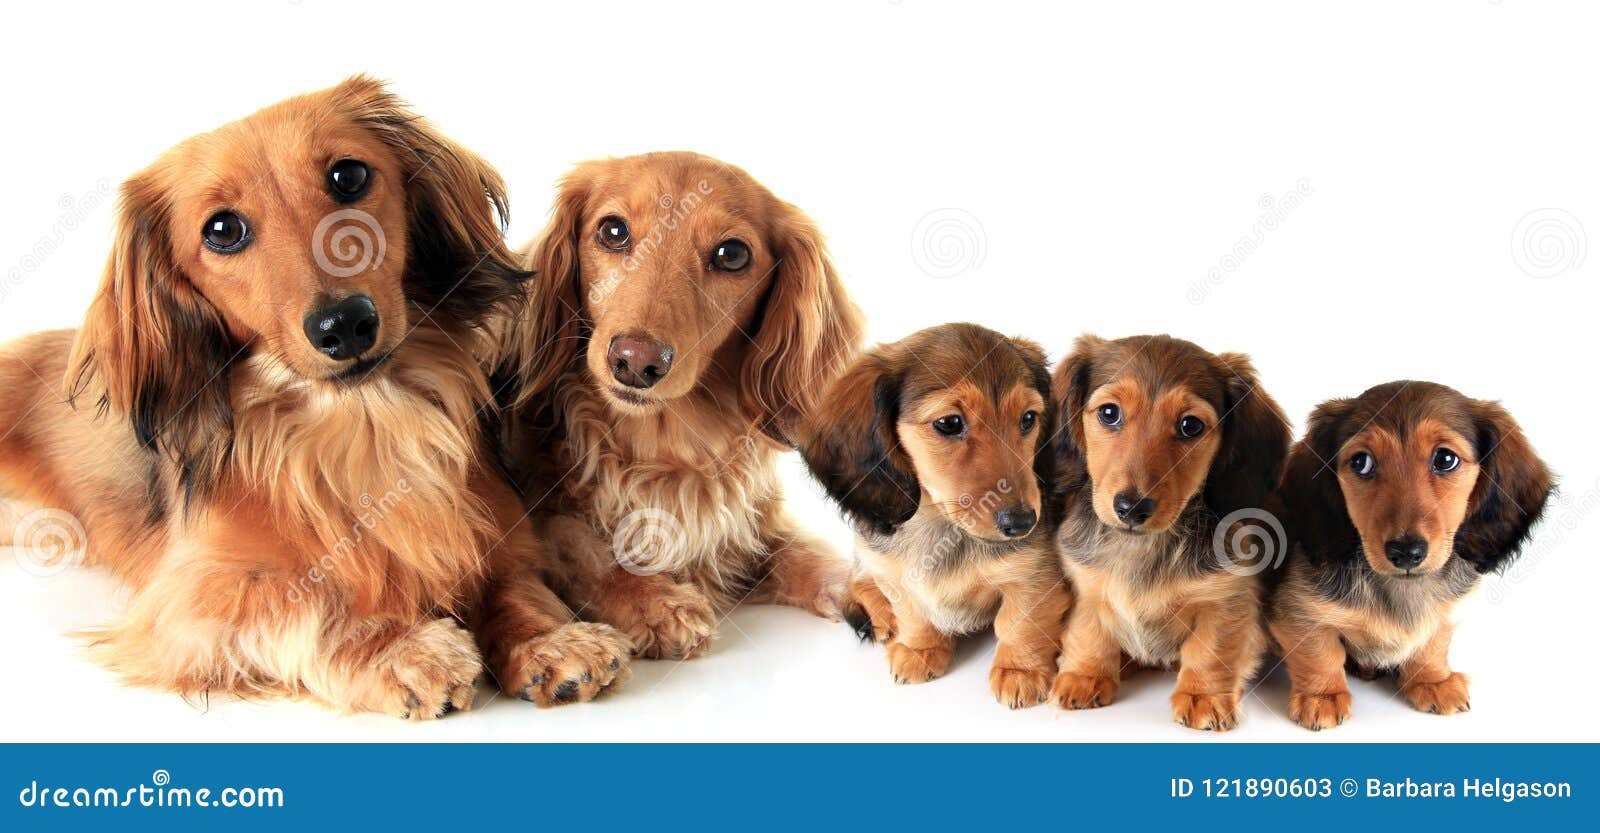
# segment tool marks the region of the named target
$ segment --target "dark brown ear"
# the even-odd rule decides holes
[[[1544,462],[1537,456],[1520,427],[1506,410],[1496,402],[1476,402],[1477,452],[1480,470],[1467,516],[1455,537],[1455,551],[1482,573],[1502,570],[1513,561],[1528,538],[1531,528],[1542,514],[1554,486],[1553,477]]]
[[[112,252],[85,319],[75,339],[66,382],[69,399],[78,407],[86,397],[103,409],[126,415],[140,444],[173,460],[189,494],[202,493],[217,481],[231,447],[232,427],[228,366],[239,353],[218,311],[198,292],[177,266],[171,250],[163,189],[154,176],[146,172],[123,184]]]
[[[520,404],[548,389],[567,368],[579,350],[584,326],[582,299],[578,296],[581,279],[578,254],[583,217],[594,184],[591,174],[582,165],[562,178],[548,223],[523,256],[523,265],[534,272],[526,303],[505,334],[503,351],[509,370],[517,379],[517,400]]]
[[[907,455],[900,449],[896,430],[903,373],[880,349],[860,357],[829,385],[820,401],[824,404],[803,418],[797,429],[799,450],[810,471],[854,522],[880,534],[891,534],[916,513],[920,498],[920,486]]]
[[[1310,416],[1305,437],[1294,445],[1288,456],[1279,496],[1285,515],[1282,520],[1291,546],[1298,544],[1315,563],[1339,564],[1360,556],[1361,547],[1359,534],[1350,520],[1338,478],[1344,432],[1343,424],[1354,409],[1355,399],[1334,399],[1320,404]]]
[[[359,75],[342,83],[338,89],[343,104],[395,152],[402,169],[409,208],[407,277],[408,297],[431,315],[473,327],[510,308],[530,274],[519,267],[503,238],[508,212],[506,188],[498,172],[484,160],[448,138],[373,79]]]
[[[859,350],[863,327],[861,312],[847,293],[827,253],[820,231],[808,217],[792,206],[784,204],[771,232],[777,265],[772,284],[768,290],[741,371],[740,393],[745,413],[760,424],[771,438],[787,444],[798,420],[813,410],[820,391]]]
[[[1051,377],[1044,351],[1038,344],[1026,339],[1013,337],[1009,341],[1021,356],[1029,374],[1032,385],[1039,393],[1044,404],[1039,417],[1038,431],[1039,443],[1035,451],[1033,467],[1041,494],[1048,495],[1054,486],[1055,452],[1052,444],[1055,440],[1056,410],[1052,397]],[[1053,501],[1045,500],[1046,507],[1053,505]]]
[[[1221,416],[1222,444],[1212,465],[1205,487],[1205,500],[1208,507],[1219,519],[1241,509],[1264,509],[1268,497],[1278,486],[1291,439],[1286,417],[1281,409],[1260,384],[1257,373],[1247,356],[1239,353],[1223,353],[1216,356],[1219,372],[1224,381],[1223,412]]]
[[[1085,453],[1085,437],[1082,419],[1090,393],[1095,364],[1109,343],[1099,336],[1084,334],[1076,340],[1072,352],[1056,368],[1052,382],[1052,389],[1055,400],[1055,415],[1051,446],[1054,456],[1054,476],[1053,503],[1059,504],[1077,494],[1088,482],[1088,471]]]

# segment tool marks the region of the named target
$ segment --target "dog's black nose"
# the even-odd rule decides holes
[[[1023,536],[1032,531],[1037,520],[1037,511],[1020,503],[998,510],[995,515],[995,525],[1000,532],[1007,537],[1014,538]]]
[[[1408,535],[1401,538],[1391,540],[1385,543],[1385,554],[1394,566],[1401,569],[1408,570],[1415,568],[1425,560],[1428,550],[1428,545],[1426,541],[1416,535]]]
[[[647,389],[652,387],[668,374],[673,360],[674,350],[670,347],[650,338],[631,335],[623,335],[612,338],[608,350],[608,360],[614,380],[628,387],[638,389]]]
[[[303,327],[308,341],[320,352],[337,362],[358,358],[376,343],[380,324],[379,313],[373,301],[367,295],[354,295],[329,306],[315,310],[304,318]]]
[[[1156,501],[1149,497],[1141,497],[1131,490],[1124,490],[1113,497],[1113,509],[1119,519],[1131,526],[1137,526],[1143,523],[1153,515],[1156,508]]]

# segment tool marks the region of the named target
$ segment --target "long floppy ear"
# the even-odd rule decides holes
[[[1336,399],[1324,402],[1315,409],[1309,419],[1306,436],[1294,445],[1288,456],[1279,493],[1285,516],[1282,520],[1291,546],[1298,543],[1315,563],[1340,564],[1361,552],[1359,534],[1350,520],[1338,478],[1340,462],[1342,425],[1354,408],[1355,400]]]
[[[799,419],[814,410],[819,392],[859,350],[863,329],[862,314],[839,280],[816,225],[798,209],[784,203],[771,235],[777,263],[774,278],[760,309],[753,340],[740,373],[740,392],[745,413],[760,424],[769,437],[786,444]]]
[[[343,105],[352,108],[356,118],[395,152],[405,184],[409,216],[406,284],[409,298],[433,316],[473,327],[509,310],[530,274],[521,268],[503,240],[509,210],[505,185],[497,171],[480,157],[444,136],[434,125],[412,112],[379,82],[363,75],[343,81],[338,90]]]
[[[880,349],[859,358],[826,388],[825,405],[806,415],[797,428],[799,450],[809,469],[853,520],[881,534],[891,534],[917,512],[921,488],[907,455],[899,447],[896,428],[903,374]]]
[[[1037,427],[1039,441],[1035,450],[1033,469],[1042,495],[1048,495],[1054,486],[1055,452],[1052,446],[1056,425],[1050,373],[1044,351],[1038,344],[1030,340],[1014,337],[1008,340],[1021,356],[1033,386],[1039,392],[1044,404],[1040,414]],[[1054,502],[1045,500],[1048,506]]]
[[[1056,368],[1052,382],[1055,415],[1051,446],[1054,454],[1054,474],[1053,503],[1069,498],[1087,486],[1089,477],[1085,449],[1085,437],[1082,419],[1091,390],[1090,386],[1095,364],[1109,343],[1098,335],[1084,334],[1076,340],[1072,351]]]
[[[217,309],[200,294],[176,264],[171,247],[163,188],[149,171],[126,181],[121,190],[112,253],[73,347],[65,381],[68,399],[78,408],[87,397],[102,410],[127,416],[140,444],[173,460],[189,494],[202,493],[219,477],[231,447],[232,426],[228,366],[239,353]]]
[[[1495,402],[1476,402],[1477,450],[1480,471],[1466,518],[1455,537],[1455,551],[1474,566],[1479,573],[1502,570],[1513,561],[1528,538],[1531,528],[1542,514],[1554,486],[1553,477],[1544,462],[1537,456],[1520,427],[1505,409]]]
[[[558,186],[558,194],[545,228],[522,255],[523,266],[535,274],[524,307],[505,333],[503,352],[508,370],[517,377],[517,400],[520,404],[548,389],[567,367],[580,347],[584,324],[582,300],[578,295],[581,284],[579,248],[583,216],[593,187],[592,177],[582,165],[564,176]]]
[[[1216,356],[1219,371],[1224,378],[1224,400],[1221,418],[1222,444],[1212,465],[1205,487],[1205,504],[1220,518],[1242,509],[1264,509],[1268,497],[1278,487],[1291,440],[1287,419],[1280,407],[1264,389],[1248,356],[1238,353],[1223,353]]]

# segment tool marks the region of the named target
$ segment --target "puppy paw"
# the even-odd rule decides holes
[[[378,710],[406,719],[428,720],[442,717],[454,711],[471,709],[476,692],[476,682],[482,671],[482,662],[473,636],[452,619],[437,619],[417,626],[393,643],[377,660],[378,691],[375,698]]]
[[[1470,711],[1468,680],[1466,676],[1459,672],[1453,672],[1442,681],[1431,683],[1414,683],[1403,687],[1402,691],[1406,698],[1415,709],[1432,714],[1446,715]]]
[[[691,585],[674,583],[668,588],[641,601],[631,617],[632,624],[625,629],[637,654],[652,659],[690,659],[701,656],[709,650],[717,623],[714,607],[704,593]]]
[[[871,643],[887,643],[896,635],[892,618],[881,620],[870,612],[868,608],[856,602],[850,602],[844,610],[844,620],[850,627],[860,641]]]
[[[998,702],[1012,709],[1028,708],[1043,703],[1049,698],[1051,690],[1051,675],[1048,671],[1008,668],[996,666],[991,669],[989,677],[991,689]]]
[[[1351,695],[1349,691],[1343,691],[1328,693],[1310,693],[1291,691],[1289,703],[1289,715],[1295,723],[1305,728],[1316,731],[1341,725],[1348,719],[1351,709]]]
[[[1112,702],[1119,685],[1118,681],[1115,677],[1086,675],[1069,672],[1061,672],[1055,677],[1050,695],[1057,705],[1064,709],[1081,709],[1096,708],[1108,705]]]
[[[633,645],[626,636],[608,625],[574,621],[541,636],[522,643],[512,650],[500,676],[501,689],[508,694],[542,707],[590,701],[604,691],[618,687],[629,677],[628,658]]]
[[[928,648],[914,648],[898,642],[893,642],[888,645],[888,656],[892,675],[896,683],[906,684],[927,682],[942,676],[947,672],[953,651],[950,646],[936,646]]]
[[[1226,731],[1236,727],[1239,716],[1239,697],[1230,693],[1201,693],[1175,692],[1171,699],[1174,721],[1185,727],[1206,731]]]

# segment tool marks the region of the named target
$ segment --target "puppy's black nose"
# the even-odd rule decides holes
[[[652,387],[668,374],[673,360],[674,350],[670,347],[650,338],[632,335],[621,335],[613,338],[608,347],[608,361],[614,380],[628,387],[638,389],[647,389]]]
[[[1152,516],[1156,508],[1156,503],[1154,499],[1147,497],[1141,497],[1131,490],[1124,490],[1113,497],[1113,509],[1119,519],[1131,526],[1137,526],[1143,523]]]
[[[329,306],[315,310],[304,318],[303,327],[307,338],[314,348],[335,361],[344,361],[358,358],[376,343],[380,324],[379,313],[373,301],[367,295],[354,295]]]
[[[1388,541],[1385,545],[1385,554],[1392,564],[1398,568],[1408,570],[1415,568],[1425,560],[1428,550],[1428,543],[1423,539],[1414,535],[1407,536]]]
[[[1000,532],[1007,537],[1014,538],[1023,536],[1032,531],[1037,520],[1037,511],[1020,503],[996,511],[995,524]]]

